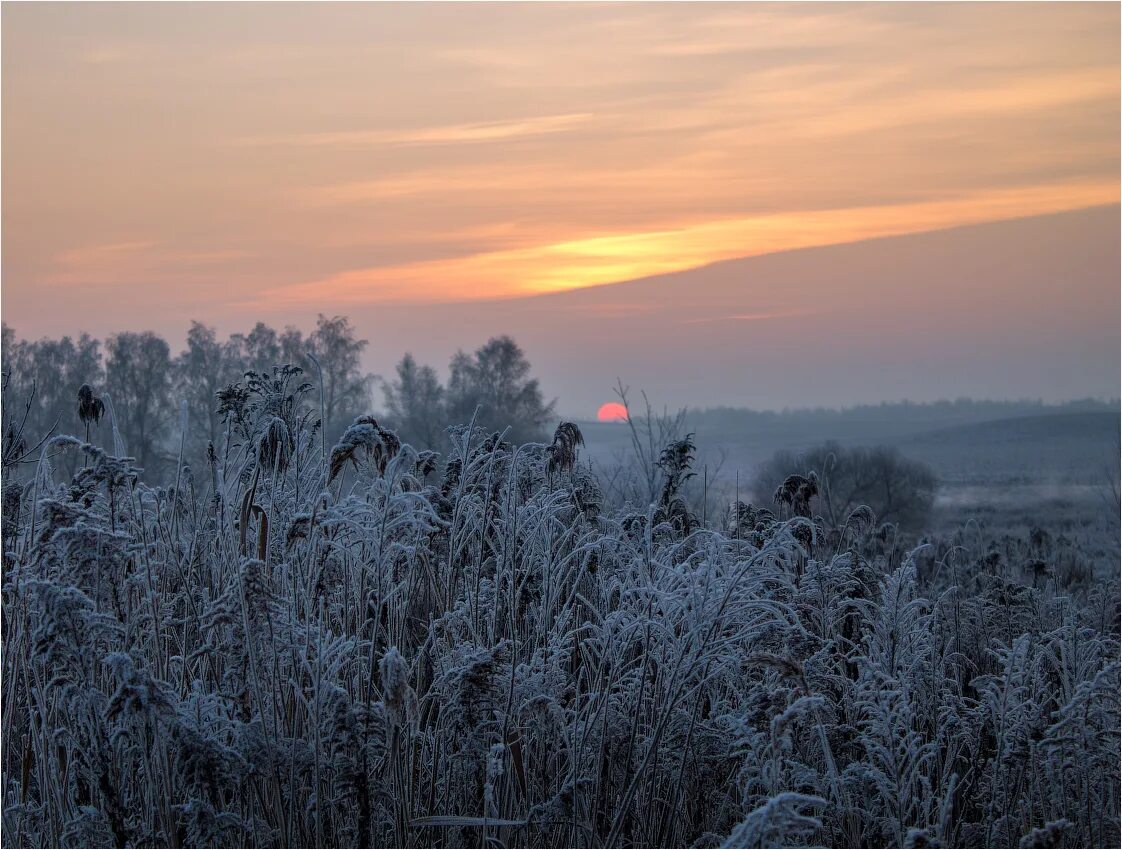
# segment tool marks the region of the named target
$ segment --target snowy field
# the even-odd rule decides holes
[[[698,463],[691,444],[678,442],[659,455],[656,498],[650,505],[612,505],[586,459],[606,427],[559,426],[551,443],[514,446],[485,432],[457,431],[440,457],[408,447],[370,418],[357,420],[332,446],[317,429],[317,395],[295,375],[275,374],[226,395],[226,436],[202,468],[182,468],[171,486],[148,487],[128,459],[116,430],[103,448],[62,436],[43,444],[24,479],[8,476],[4,490],[3,833],[8,846],[1103,846],[1119,842],[1119,633],[1117,546],[1098,535],[1111,515],[1100,510],[1083,530],[974,521],[921,539],[858,509],[834,525],[819,517],[807,478],[791,478],[781,495],[725,512],[687,498]],[[949,511],[984,506],[972,496]]]

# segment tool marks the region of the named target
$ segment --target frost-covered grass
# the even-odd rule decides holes
[[[229,426],[207,469],[180,469],[175,487],[150,489],[122,453],[62,437],[43,445],[34,477],[4,488],[3,685],[3,839],[10,846],[169,845],[232,846],[773,846],[1117,846],[1119,839],[1119,617],[1117,584],[1090,580],[1077,546],[1045,535],[989,542],[970,533],[915,549],[861,510],[839,532],[781,506],[736,509],[729,524],[702,523],[673,492],[690,457],[684,445],[664,455],[662,496],[639,510],[608,508],[580,456],[580,432],[562,426],[552,444],[515,446],[467,427],[452,433],[444,457],[414,451],[370,419],[358,419],[336,446],[325,445],[315,425],[316,397],[295,375],[280,373],[222,398]],[[85,461],[74,479],[60,483],[50,466],[65,451]]]

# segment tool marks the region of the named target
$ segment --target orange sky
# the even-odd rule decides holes
[[[778,5],[749,4],[611,5],[6,4],[3,9],[3,304],[5,320],[25,334],[110,329],[126,304],[131,318],[180,336],[191,316],[238,327],[258,318],[307,324],[314,315],[374,304],[469,300],[549,292],[695,267],[715,260],[1113,203],[1119,199],[1119,9],[1116,4]]]

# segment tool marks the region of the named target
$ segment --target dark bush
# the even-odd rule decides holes
[[[818,477],[818,492],[811,500],[811,509],[832,526],[843,525],[856,507],[866,505],[873,510],[879,522],[894,523],[910,531],[922,531],[932,508],[937,482],[934,472],[925,464],[906,458],[892,447],[844,447],[835,442],[829,442],[804,452],[783,451],[776,454],[757,471],[754,488],[757,500],[767,502],[789,476],[816,473]]]

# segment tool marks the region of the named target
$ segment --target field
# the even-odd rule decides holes
[[[896,408],[886,413],[872,407],[845,417],[826,412],[763,416],[739,413],[687,412],[681,429],[693,431],[698,445],[697,469],[708,466],[713,488],[732,499],[738,479],[741,493],[767,499],[771,494],[752,493],[755,470],[775,452],[786,449],[798,452],[832,439],[843,445],[889,445],[904,455],[930,465],[939,480],[933,530],[947,531],[971,519],[983,520],[1000,532],[1007,526],[1080,524],[1101,526],[1115,551],[1117,525],[1109,482],[1117,477],[1119,450],[1119,413],[1105,409],[1081,410],[1074,406],[1041,412],[972,410],[969,414],[926,415],[910,420]],[[579,423],[589,441],[589,455],[600,468],[610,468],[630,458],[629,429],[622,423]]]
[[[63,436],[45,442],[26,481],[7,477],[4,492],[3,835],[8,846],[1117,846],[1119,839],[1119,643],[1117,514],[1091,496],[1095,469],[1111,462],[1118,415],[973,424],[867,435],[930,461],[946,483],[936,531],[919,540],[859,509],[832,527],[795,494],[726,512],[686,497],[687,476],[708,463],[685,442],[663,447],[652,504],[614,504],[595,472],[618,454],[623,426],[559,426],[551,442],[516,446],[478,429],[454,428],[443,456],[412,450],[370,417],[357,420],[333,446],[317,428],[316,394],[295,375],[278,372],[233,394],[225,434],[204,469],[181,468],[173,486],[147,487],[112,434],[111,450]],[[775,434],[730,441],[734,469],[775,449]],[[54,472],[65,456],[79,460],[73,478]],[[807,444],[828,434],[782,429]],[[989,503],[983,522],[953,524]]]

